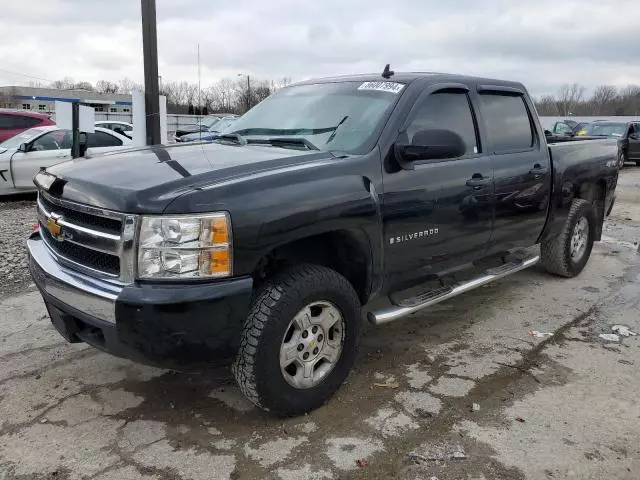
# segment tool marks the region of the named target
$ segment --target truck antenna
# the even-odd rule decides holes
[[[386,64],[386,65],[382,73],[382,77],[386,79],[387,79],[391,78],[394,74],[395,72],[392,70],[390,70],[390,64]]]

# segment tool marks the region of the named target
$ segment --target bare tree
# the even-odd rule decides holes
[[[75,83],[72,88],[75,89],[81,90],[94,91],[94,87],[93,86],[90,82],[85,81],[82,81]]]
[[[50,88],[61,89],[70,89],[74,88],[75,84],[74,80],[70,77],[66,77],[63,79],[54,81],[50,86]]]
[[[591,98],[589,101],[589,113],[592,115],[614,115],[617,108],[617,101],[618,93],[616,87],[608,85],[600,85],[595,89]]]
[[[235,85],[231,79],[226,78],[220,80],[212,87],[214,90],[213,96],[214,102],[213,104],[214,110],[223,113],[230,113],[235,111]]]
[[[630,85],[620,90],[618,101],[619,106],[615,113],[617,115],[631,115],[636,116],[640,115],[640,86],[636,85]]]
[[[110,94],[114,94],[118,93],[120,87],[117,83],[106,80],[99,80],[95,86],[95,90],[100,93]]]
[[[130,94],[135,89],[143,89],[143,85],[139,84],[128,78],[123,78],[118,83],[120,93]]]
[[[566,84],[561,87],[558,93],[557,102],[556,102],[559,113],[562,116],[572,115],[576,113],[575,110],[578,105],[583,102],[584,98],[585,89],[586,88],[577,83]]]
[[[548,95],[540,98],[536,103],[536,109],[539,115],[552,116],[558,115],[557,101],[554,95]]]

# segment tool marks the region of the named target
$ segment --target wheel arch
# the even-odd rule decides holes
[[[304,263],[321,265],[336,271],[346,278],[351,284],[358,295],[361,304],[365,304],[371,295],[373,280],[373,254],[371,245],[367,234],[359,229],[337,229],[300,238],[275,246],[261,257],[253,269],[252,276],[257,284],[261,283],[264,279],[289,266]]]

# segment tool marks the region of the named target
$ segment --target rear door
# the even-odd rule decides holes
[[[30,147],[29,151],[25,153],[17,151],[12,155],[11,162],[11,169],[13,176],[13,181],[16,188],[34,188],[33,179],[36,174],[41,168],[51,166],[62,162],[71,158],[71,132],[67,130],[55,130],[46,133],[30,143]]]
[[[495,184],[495,218],[489,254],[530,246],[536,242],[545,225],[551,190],[551,165],[546,143],[539,137],[533,115],[534,110],[524,93],[512,88],[486,87],[479,91],[479,106],[487,134],[487,146],[491,153]]]
[[[628,139],[628,152],[627,157],[629,161],[640,162],[640,122],[634,122],[631,126],[632,132],[631,130]]]
[[[485,153],[480,143],[477,124],[467,88],[437,85],[429,88],[415,104],[399,134],[398,142],[410,143],[417,131],[433,129],[443,129],[455,132],[464,140],[466,151],[462,157],[421,162],[412,169],[384,172],[383,221],[385,248],[385,266],[389,289],[396,290],[418,279],[441,273],[454,267],[461,266],[483,255],[489,243],[493,216],[493,176],[490,156]]]

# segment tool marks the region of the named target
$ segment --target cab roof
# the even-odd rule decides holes
[[[374,73],[364,74],[348,75],[306,80],[291,85],[305,85],[325,83],[352,82],[358,82],[381,81],[409,84],[417,80],[425,79],[429,83],[456,83],[499,86],[518,88],[520,90],[527,91],[522,83],[489,78],[465,75],[434,72],[396,72],[389,78],[383,77],[381,73],[373,74]]]

